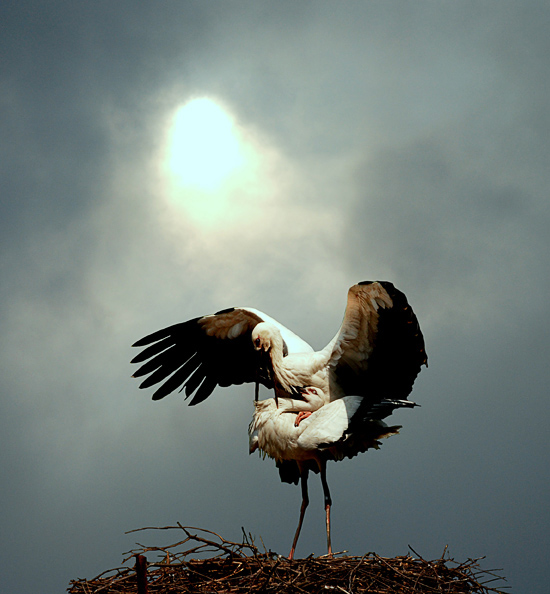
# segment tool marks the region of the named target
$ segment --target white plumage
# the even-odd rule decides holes
[[[282,481],[302,485],[302,503],[299,522],[289,557],[293,557],[308,500],[307,481],[309,470],[320,472],[325,498],[328,553],[332,553],[330,535],[330,495],[326,478],[326,462],[353,456],[379,444],[379,439],[396,433],[399,427],[388,427],[383,421],[395,408],[416,406],[407,399],[422,365],[428,365],[424,342],[416,317],[403,294],[388,282],[362,282],[350,288],[344,319],[338,333],[322,351],[314,351],[311,346],[271,317],[253,308],[232,308],[184,322],[154,333],[135,343],[139,347],[148,346],[131,362],[143,364],[133,377],[149,376],[139,387],[144,388],[161,383],[152,398],[160,399],[177,389],[185,390],[185,398],[192,396],[191,405],[197,404],[209,396],[217,385],[224,386],[249,382],[256,383],[255,411],[250,427],[250,453],[258,449],[276,460]],[[275,398],[258,401],[258,383],[274,390]]]

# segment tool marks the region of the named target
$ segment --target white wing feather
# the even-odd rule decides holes
[[[363,399],[358,396],[348,396],[329,403],[325,405],[301,422],[300,426],[302,432],[297,442],[299,448],[309,451],[315,451],[321,446],[335,443],[343,437],[344,433],[349,428],[349,423],[353,415],[358,409],[360,404]]]
[[[276,326],[279,330],[283,339],[287,345],[290,354],[303,353],[310,353],[315,351],[307,342],[273,318],[261,311],[253,308],[245,307],[244,309],[255,314],[261,318],[266,322]]]

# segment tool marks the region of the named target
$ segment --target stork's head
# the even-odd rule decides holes
[[[260,322],[252,329],[252,338],[253,346],[256,351],[266,353],[270,352],[273,346],[278,343],[278,338],[280,334],[277,328],[265,322]]]

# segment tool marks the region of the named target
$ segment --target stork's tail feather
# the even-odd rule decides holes
[[[383,419],[392,414],[395,409],[400,408],[413,408],[419,406],[419,405],[412,401],[406,400],[383,399],[379,402],[372,404],[368,412],[368,417],[374,419]]]
[[[276,465],[279,471],[279,474],[281,481],[290,484],[298,484],[300,479],[300,470],[298,465],[296,461],[292,460],[277,460]]]

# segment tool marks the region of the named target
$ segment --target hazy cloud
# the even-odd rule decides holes
[[[299,491],[280,484],[273,463],[247,456],[247,433],[253,389],[245,386],[219,391],[198,407],[187,408],[176,395],[157,404],[130,379],[131,342],[157,328],[236,304],[263,309],[320,349],[334,335],[341,321],[348,286],[362,279],[390,279],[408,295],[424,330],[431,367],[420,375],[412,395],[423,407],[394,415],[404,429],[379,450],[328,469],[334,502],[334,545],[354,553],[405,554],[408,543],[427,557],[439,557],[447,543],[454,558],[487,556],[487,567],[503,567],[515,590],[544,591],[542,552],[548,548],[547,362],[548,224],[547,7],[542,3],[377,4],[316,2],[242,3],[191,2],[154,5],[127,3],[19,3],[2,8],[0,101],[2,204],[1,352],[2,495],[5,583],[10,592],[60,591],[74,577],[91,577],[116,564],[136,540],[123,532],[146,525],[187,524],[203,526],[238,540],[243,525],[273,549],[286,554],[299,512]],[[257,159],[255,167],[228,183],[212,205],[211,221],[190,216],[190,207],[205,196],[190,188],[170,189],[163,166],[169,123],[179,106],[204,95],[223,105]],[[320,486],[312,484],[312,499],[298,555],[325,551]]]

